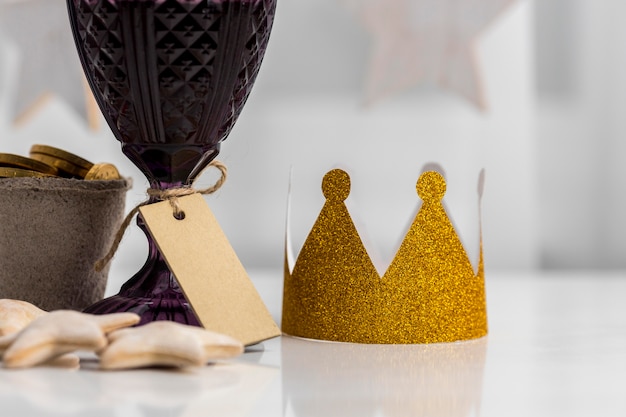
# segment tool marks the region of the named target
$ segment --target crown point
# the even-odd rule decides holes
[[[446,193],[446,184],[445,180],[441,174],[435,171],[427,171],[422,174],[418,180],[416,187],[419,197],[424,201],[440,201]]]
[[[344,201],[349,196],[351,184],[349,175],[344,171],[340,169],[333,169],[324,176],[322,184],[322,191],[327,200],[335,200]]]

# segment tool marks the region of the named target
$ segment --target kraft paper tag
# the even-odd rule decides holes
[[[161,202],[140,207],[140,212],[150,233],[201,323],[205,328],[232,336],[239,340],[246,346],[280,335],[280,331],[248,276],[236,254],[203,197],[199,193],[177,199],[184,214],[184,219],[179,220],[174,217],[172,207],[169,202]]]

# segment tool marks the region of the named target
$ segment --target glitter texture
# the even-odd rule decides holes
[[[450,342],[478,338],[487,334],[487,322],[482,244],[478,269],[476,274],[441,202],[446,190],[445,180],[438,172],[430,171],[421,175],[417,184],[417,192],[423,203],[396,255],[381,279],[366,250],[344,203],[350,192],[350,178],[346,172],[336,169],[326,173],[321,187],[327,201],[305,242],[292,272],[285,265],[285,274],[282,325],[284,333],[307,338],[344,342],[394,344]]]

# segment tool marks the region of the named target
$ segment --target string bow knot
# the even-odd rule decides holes
[[[220,189],[227,179],[227,168],[221,161],[213,160],[207,167],[214,167],[220,170],[221,175],[214,185],[201,189],[194,189],[191,185],[176,188],[164,189],[151,188],[147,189],[148,200],[140,203],[133,208],[124,219],[117,232],[110,248],[106,255],[95,263],[94,268],[97,272],[101,272],[105,268],[116,253],[123,236],[130,223],[141,207],[159,201],[168,201],[172,207],[174,217],[178,219],[184,218],[184,213],[181,208],[178,201],[180,197],[196,194],[206,195],[211,194]]]

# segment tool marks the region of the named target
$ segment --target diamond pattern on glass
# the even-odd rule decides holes
[[[276,0],[247,0],[212,2],[192,2],[181,0],[166,0],[158,5],[152,2],[122,1],[116,2],[75,0],[77,15],[77,30],[84,52],[83,58],[91,76],[91,82],[102,110],[117,138],[124,143],[216,144],[225,139],[236,121],[247,99],[256,77],[266,48],[273,20]],[[139,31],[133,23],[133,18],[151,19],[151,24],[140,26],[153,28],[153,31]],[[134,9],[120,14],[120,8]],[[141,48],[152,44],[155,48]]]

